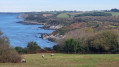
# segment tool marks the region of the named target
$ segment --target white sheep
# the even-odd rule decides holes
[[[21,59],[21,62],[26,63],[26,60],[25,59]]]
[[[45,60],[47,60],[47,57],[46,59],[44,54],[42,54],[42,58]]]
[[[42,54],[42,58],[44,58],[44,56],[46,55]]]
[[[49,55],[52,56],[54,56],[54,54]]]

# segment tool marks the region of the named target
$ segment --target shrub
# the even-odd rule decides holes
[[[52,51],[52,48],[48,47],[45,47],[44,50],[51,51]]]
[[[60,51],[60,45],[54,45],[53,47],[53,51],[54,50],[58,52]]]
[[[119,34],[118,30],[105,30],[98,32],[92,32],[94,33],[90,35],[90,33],[87,33],[91,31],[85,32],[82,33],[86,35],[81,35],[82,31],[81,33],[81,29],[79,33],[78,31],[72,32],[72,37],[70,38],[66,38],[65,36],[65,40],[60,41],[62,42],[57,43],[61,45],[55,45],[53,48],[54,50],[67,53],[119,53],[119,36],[118,32]],[[74,33],[76,36],[73,36]],[[78,38],[75,37],[77,36]],[[78,34],[80,35],[77,35]]]
[[[38,44],[36,42],[30,41],[32,42],[29,42],[27,46],[28,52],[34,52],[41,49],[40,45],[39,47]]]
[[[81,51],[82,47],[81,46],[81,42],[77,40],[73,39],[67,39],[64,43],[63,48],[64,52],[69,53],[77,53]]]
[[[119,36],[117,32],[118,31],[110,30],[105,30],[107,31],[103,31],[97,34],[88,40],[89,49],[93,52],[99,53],[108,52],[112,52],[117,51],[118,48],[119,50],[119,45],[118,40]]]
[[[11,46],[10,48],[9,41],[9,39],[1,34],[0,35],[0,62],[3,63],[16,63],[21,61],[21,57],[15,50],[15,48],[14,50]]]
[[[20,47],[15,47],[16,51],[19,53],[24,53],[24,48]]]

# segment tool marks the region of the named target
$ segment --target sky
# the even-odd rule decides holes
[[[119,8],[119,0],[0,0],[0,12],[32,12],[47,11],[53,11],[57,10],[55,11],[71,10],[84,11],[99,10],[108,10],[114,8]]]

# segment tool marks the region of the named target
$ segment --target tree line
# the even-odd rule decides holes
[[[89,13],[85,13],[77,15],[74,17],[86,16],[112,16],[112,14],[111,13],[99,12],[91,12]]]
[[[79,38],[80,39],[71,38],[67,39],[58,45],[56,45],[52,48],[55,50],[59,52],[68,53],[119,53],[119,39],[118,41],[119,37],[118,32],[114,30],[105,30],[100,32],[99,32],[92,36],[90,36],[86,38],[81,38],[83,39]]]
[[[72,38],[66,38],[65,40],[61,39],[63,40],[61,41],[56,45],[53,46],[53,48],[47,48],[41,49],[40,46],[39,47],[37,43],[32,41],[33,42],[29,42],[26,48],[17,47],[15,48],[18,52],[19,53],[37,53],[37,51],[47,50],[48,51],[53,51],[63,53],[81,53],[85,54],[94,53],[92,54],[99,53],[97,54],[106,53],[119,53],[119,42],[118,38],[119,40],[119,35],[117,30],[103,30],[105,31],[101,31],[97,33],[97,32],[94,34],[90,36],[86,36],[90,34],[83,35],[88,37],[77,38],[73,37],[75,38],[71,37]]]
[[[30,42],[29,42],[25,48],[19,47],[15,47],[16,51],[20,54],[30,54],[28,53],[32,54],[34,53],[38,53],[47,52],[45,53],[49,52],[53,52],[53,49],[49,47],[41,48],[36,42],[32,41]]]

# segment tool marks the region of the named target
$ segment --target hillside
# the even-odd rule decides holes
[[[60,39],[64,38],[65,34],[69,32],[77,29],[81,29],[87,27],[92,28],[96,31],[100,31],[106,29],[118,29],[119,27],[118,28],[119,24],[119,19],[118,12],[116,12],[109,10],[111,11],[88,11],[84,12],[78,11],[57,11],[51,12],[53,11],[49,12],[51,11],[47,12],[41,12],[31,13],[27,13],[21,14],[21,17],[25,18],[23,19],[25,20],[19,23],[30,24],[41,24],[45,25],[41,28],[48,29],[53,29],[57,30],[55,31],[49,35],[43,38],[49,38]]]

